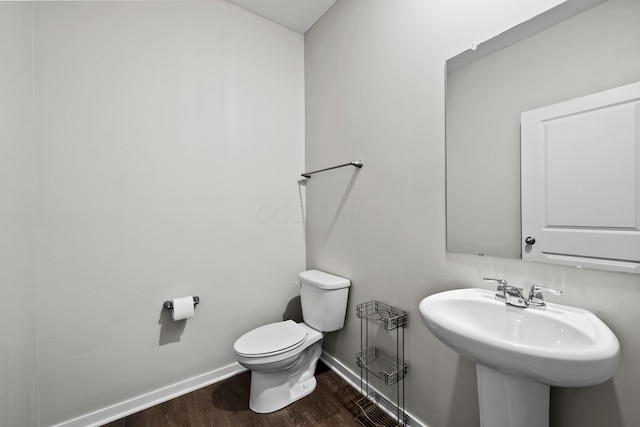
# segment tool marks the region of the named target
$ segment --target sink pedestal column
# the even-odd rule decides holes
[[[549,403],[550,387],[529,378],[507,374],[488,367],[476,365],[481,427],[549,427]]]

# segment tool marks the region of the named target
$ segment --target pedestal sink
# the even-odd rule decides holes
[[[438,293],[421,300],[419,310],[424,323],[433,334],[452,349],[476,362],[481,423],[482,427],[547,427],[549,423],[549,386],[572,387],[590,386],[604,382],[613,376],[619,361],[619,342],[611,330],[590,311],[547,302],[547,310],[513,307],[495,299],[495,292],[482,289],[462,289]]]

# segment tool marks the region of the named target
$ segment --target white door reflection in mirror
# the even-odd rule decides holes
[[[521,121],[522,215],[522,255],[525,260],[629,272],[640,273],[640,82],[522,113]]]

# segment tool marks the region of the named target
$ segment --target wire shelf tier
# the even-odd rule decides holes
[[[377,393],[373,392],[366,396],[362,396],[352,402],[353,406],[352,412],[353,410],[355,420],[365,427],[390,427],[407,426],[407,416],[401,413],[402,419],[395,420],[386,412],[380,407]]]
[[[382,326],[389,331],[401,327],[406,327],[407,321],[407,312],[377,301],[370,301],[357,305],[356,310],[357,315],[360,319],[365,318],[371,322]]]
[[[407,363],[397,358],[374,346],[357,353],[357,362],[358,366],[365,369],[370,373],[384,381],[386,385],[391,385],[405,377],[407,370]]]

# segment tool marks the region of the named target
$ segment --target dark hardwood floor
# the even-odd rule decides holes
[[[281,410],[270,414],[255,414],[248,407],[250,384],[250,373],[246,372],[223,381],[201,389],[111,423],[105,427],[204,427],[208,426],[271,427],[307,426],[362,427],[354,418],[352,402],[359,397],[359,393],[334,372],[319,362],[316,372],[318,384],[313,393]]]

